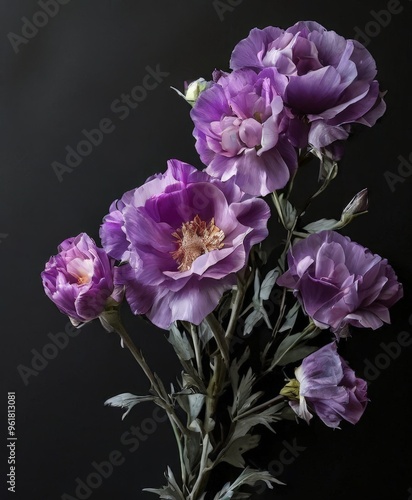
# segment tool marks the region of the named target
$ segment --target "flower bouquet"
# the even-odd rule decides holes
[[[190,105],[197,151],[205,168],[201,170],[176,159],[169,160],[166,172],[155,174],[141,186],[128,191],[112,204],[100,227],[101,249],[86,233],[64,240],[41,274],[46,294],[78,328],[98,318],[106,330],[120,335],[122,345],[128,348],[150,383],[147,395],[124,393],[106,400],[106,404],[126,409],[123,418],[137,405],[146,401],[159,406],[166,414],[175,435],[181,471],[166,470],[166,486],[146,490],[162,498],[183,500],[251,498],[251,489],[261,480],[270,488],[280,480],[248,463],[248,451],[258,447],[264,427],[275,432],[280,421],[310,422],[314,415],[334,430],[343,420],[356,424],[367,406],[367,383],[358,377],[338,352],[339,343],[360,328],[376,329],[390,321],[389,308],[403,296],[402,286],[389,262],[338,232],[368,208],[367,188],[355,195],[342,212],[340,219],[306,220],[308,208],[338,175],[338,162],[355,124],[373,126],[386,109],[376,76],[376,66],[371,54],[356,40],[348,40],[314,22],[306,20],[284,30],[274,27],[255,29],[233,49],[229,72],[215,70],[210,81],[201,78],[187,86],[182,95]],[[177,380],[162,381],[152,370],[134,339],[127,333],[121,319],[121,304],[126,301],[132,312],[164,330],[183,368]],[[319,162],[316,190],[297,200],[293,184],[312,162]],[[220,484],[211,478],[226,463],[228,480]]]

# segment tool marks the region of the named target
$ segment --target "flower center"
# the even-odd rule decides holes
[[[81,286],[82,285],[87,284],[91,281],[93,274],[93,262],[89,259],[84,260],[76,258],[72,260],[67,264],[67,270],[77,281],[77,285]]]
[[[178,249],[170,253],[179,265],[178,270],[182,272],[189,270],[196,259],[202,255],[213,250],[221,249],[224,245],[223,241],[225,237],[224,232],[214,224],[214,218],[212,218],[208,224],[200,218],[197,214],[193,220],[182,224],[182,227],[171,235],[177,239]]]

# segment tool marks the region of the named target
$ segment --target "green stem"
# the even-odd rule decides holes
[[[243,413],[234,420],[240,420],[252,414],[255,414],[261,411],[261,410],[265,410],[269,408],[275,404],[281,401],[286,401],[286,400],[285,396],[279,395],[274,398],[268,401],[250,409]]]
[[[159,399],[157,404],[163,408],[166,412],[173,430],[175,436],[179,451],[180,462],[182,475],[183,485],[185,485],[186,477],[186,471],[183,456],[183,450],[181,440],[183,436],[187,435],[187,430],[183,425],[177,416],[166,391],[161,381],[157,378],[150,368],[143,356],[141,349],[136,346],[124,327],[121,321],[119,312],[117,307],[106,311],[102,314],[103,318],[121,338],[124,344],[129,350],[143,371],[150,382],[153,392],[155,392]]]
[[[306,337],[310,336],[311,339],[321,332],[321,329],[317,327],[314,323],[310,322],[309,324],[301,333],[289,347],[283,352],[281,356],[275,357],[272,363],[268,369],[262,374],[265,375],[270,373],[277,364],[281,361],[283,357],[295,347]]]
[[[202,453],[199,468],[199,472],[196,481],[188,498],[188,500],[198,500],[200,495],[203,493],[208,481],[213,465],[207,467],[206,465],[208,457],[209,440],[209,436],[207,433],[203,440],[202,449]]]
[[[198,372],[201,380],[203,381],[204,377],[203,372],[202,361],[202,357],[199,342],[199,338],[196,331],[196,327],[192,324],[190,324],[190,332],[192,339],[194,347],[195,354]]]
[[[205,319],[211,329],[219,349],[225,365],[226,369],[229,369],[229,351],[228,344],[225,337],[225,333],[221,325],[217,320],[214,314],[210,313]]]
[[[279,314],[275,325],[272,332],[272,336],[265,348],[262,354],[262,366],[266,365],[266,358],[270,349],[272,346],[278,332],[281,323],[284,317],[286,306],[286,297],[287,289],[283,287],[281,302],[279,308]]]
[[[254,265],[252,265],[252,270],[249,274],[247,279],[245,283],[241,281],[238,276],[238,285],[235,298],[232,309],[228,325],[226,329],[226,333],[225,335],[227,342],[229,345],[234,335],[239,317],[240,313],[242,309],[246,293],[248,289],[254,278]]]

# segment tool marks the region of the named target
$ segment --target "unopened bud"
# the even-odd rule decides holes
[[[184,94],[178,90],[176,88],[172,87],[180,96],[184,98],[187,102],[193,106],[201,93],[202,92],[211,86],[212,82],[207,82],[204,78],[200,78],[190,83],[185,82],[184,88],[186,89]]]
[[[342,217],[353,216],[359,215],[366,212],[368,208],[368,190],[365,188],[354,196],[347,206],[345,208],[342,213]]]

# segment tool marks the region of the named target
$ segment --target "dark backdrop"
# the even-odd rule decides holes
[[[392,311],[393,324],[376,332],[358,331],[340,350],[357,371],[371,382],[369,393],[371,402],[358,426],[342,425],[342,431],[333,431],[316,422],[285,430],[285,443],[254,456],[255,464],[268,467],[289,485],[253,497],[286,499],[313,498],[320,500],[356,498],[405,500],[412,497],[411,450],[411,399],[412,377],[411,266],[410,262],[412,165],[408,163],[412,149],[410,80],[412,1],[390,0],[332,2],[324,0],[224,0],[220,2],[207,0],[90,0],[86,2],[63,0],[45,16],[38,2],[26,0],[8,2],[1,0],[1,93],[1,202],[0,218],[2,383],[0,408],[5,415],[8,391],[15,391],[17,404],[17,493],[7,492],[5,468],[1,476],[1,498],[52,500],[74,498],[77,482],[88,478],[98,465],[110,458],[118,464],[101,482],[96,474],[88,479],[99,486],[82,496],[94,500],[151,498],[140,489],[162,485],[167,464],[178,470],[173,438],[167,424],[160,421],[150,405],[138,407],[122,423],[120,410],[104,407],[104,400],[121,392],[145,394],[149,387],[128,352],[120,348],[117,337],[104,332],[96,322],[65,342],[61,340],[68,321],[43,294],[39,273],[62,239],[86,231],[97,240],[99,226],[111,202],[155,172],[165,171],[168,158],[177,158],[201,166],[195,151],[188,107],[169,87],[183,87],[183,81],[208,76],[215,67],[227,70],[232,47],[255,26],[288,26],[302,19],[313,19],[349,38],[360,35],[377,61],[381,86],[388,90],[386,115],[373,129],[362,128],[349,142],[339,177],[314,209],[312,216],[336,217],[355,192],[367,186],[370,191],[370,213],[352,224],[346,234],[389,259],[405,286],[405,297]],[[127,320],[152,366],[170,383],[179,371],[170,347],[159,330],[127,316]],[[75,147],[84,137],[82,131],[95,129],[104,118],[111,119],[111,132],[71,171],[62,172],[60,182],[52,167],[53,162],[65,163],[66,146]],[[143,81],[149,68],[163,72],[158,85],[129,114],[117,108],[116,100]],[[52,359],[41,362],[38,357],[53,337],[60,338],[62,348],[46,350]],[[6,420],[1,419],[1,464],[6,467]],[[295,449],[283,464],[279,454],[286,445]],[[140,437],[131,439],[131,426],[141,427]],[[29,28],[33,17],[42,28]]]

